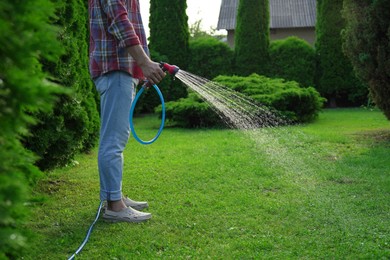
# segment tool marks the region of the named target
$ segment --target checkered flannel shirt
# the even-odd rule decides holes
[[[127,52],[125,48],[136,45],[141,45],[147,54],[149,53],[145,34],[140,12],[139,0],[89,0],[89,8],[90,42],[89,57],[90,59],[89,66],[91,77],[95,78],[111,71],[121,70],[127,72],[137,79],[145,79],[142,71],[133,58]]]

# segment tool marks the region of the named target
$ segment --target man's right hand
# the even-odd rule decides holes
[[[151,61],[149,57],[146,54],[140,45],[135,45],[128,48],[128,50],[129,54],[133,57],[142,70],[143,73],[147,81],[152,85],[157,84],[165,77],[165,73],[160,67],[159,63]]]

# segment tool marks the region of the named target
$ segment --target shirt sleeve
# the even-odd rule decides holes
[[[119,42],[118,47],[125,47],[137,45],[140,45],[140,41],[136,33],[133,25],[130,21],[128,17],[128,12],[126,4],[126,1],[122,0],[102,0],[101,3],[104,12],[107,16],[108,20],[108,32],[114,36]]]

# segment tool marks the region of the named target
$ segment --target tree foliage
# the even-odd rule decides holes
[[[377,106],[381,109],[390,121],[390,1],[386,0],[379,0],[375,1],[363,0],[359,1],[345,0],[343,14],[347,22],[347,26],[343,33],[344,39],[343,49],[350,59],[357,74],[363,81],[367,83],[370,89],[370,93]]]
[[[65,86],[71,91],[71,95],[60,95],[53,110],[45,113],[41,112],[36,115],[39,119],[39,123],[31,128],[32,134],[25,140],[25,145],[40,157],[37,164],[41,169],[46,170],[59,166],[63,166],[70,163],[78,152],[83,151],[87,151],[94,147],[98,138],[99,120],[98,112],[94,94],[94,88],[88,72],[88,33],[87,29],[88,23],[87,4],[82,0],[73,0],[67,1],[57,0],[57,14],[58,20],[54,22],[61,28],[60,35],[60,39],[65,48],[65,52],[57,62],[46,61],[44,69],[50,72],[61,85]]]
[[[0,4],[0,26],[1,30],[0,41],[0,163],[0,259],[17,257],[27,242],[22,230],[21,224],[26,214],[25,204],[28,193],[28,183],[33,181],[41,172],[33,165],[35,158],[32,153],[24,149],[20,140],[28,134],[28,126],[36,121],[30,114],[39,111],[49,111],[54,100],[54,93],[61,93],[61,89],[48,81],[48,75],[43,72],[39,60],[44,59],[54,62],[63,50],[56,38],[57,29],[49,24],[54,16],[54,5],[48,0],[31,0],[19,1],[3,0]]]
[[[316,42],[315,44],[318,58],[317,79],[317,88],[321,94],[331,102],[331,106],[336,106],[338,102],[339,104],[355,103],[360,104],[367,98],[367,89],[355,76],[352,68],[351,63],[342,51],[342,45],[341,32],[345,27],[345,21],[341,14],[343,0],[318,0],[317,5]]]
[[[234,53],[228,45],[210,36],[205,36],[194,39],[190,41],[190,56],[188,69],[190,72],[208,79],[211,79],[219,75],[229,75],[232,73],[232,69]]]
[[[246,76],[254,73],[263,74],[267,74],[269,62],[269,44],[270,40],[269,31],[269,21],[270,17],[269,8],[269,0],[246,0],[244,1],[239,1],[239,4],[237,16],[237,23],[235,33],[235,72],[239,75]]]
[[[314,86],[315,64],[315,51],[313,47],[305,41],[293,36],[282,40],[278,40],[271,42],[270,49],[271,64],[270,69],[270,76],[276,78],[282,78],[284,79],[298,82],[301,86],[305,87]]]
[[[188,17],[186,13],[187,4],[186,1],[180,0],[150,0],[150,14],[149,25],[150,31],[149,46],[151,50],[168,58],[169,59],[164,61],[176,65],[183,69],[187,69],[188,64],[189,40],[189,36]],[[174,100],[186,96],[187,94],[185,87],[177,81],[173,81],[171,85],[166,89],[162,90],[167,100]]]

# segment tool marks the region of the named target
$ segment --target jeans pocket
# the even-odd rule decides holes
[[[93,80],[96,88],[99,94],[102,95],[105,93],[108,87],[107,77],[104,75],[101,76]]]

